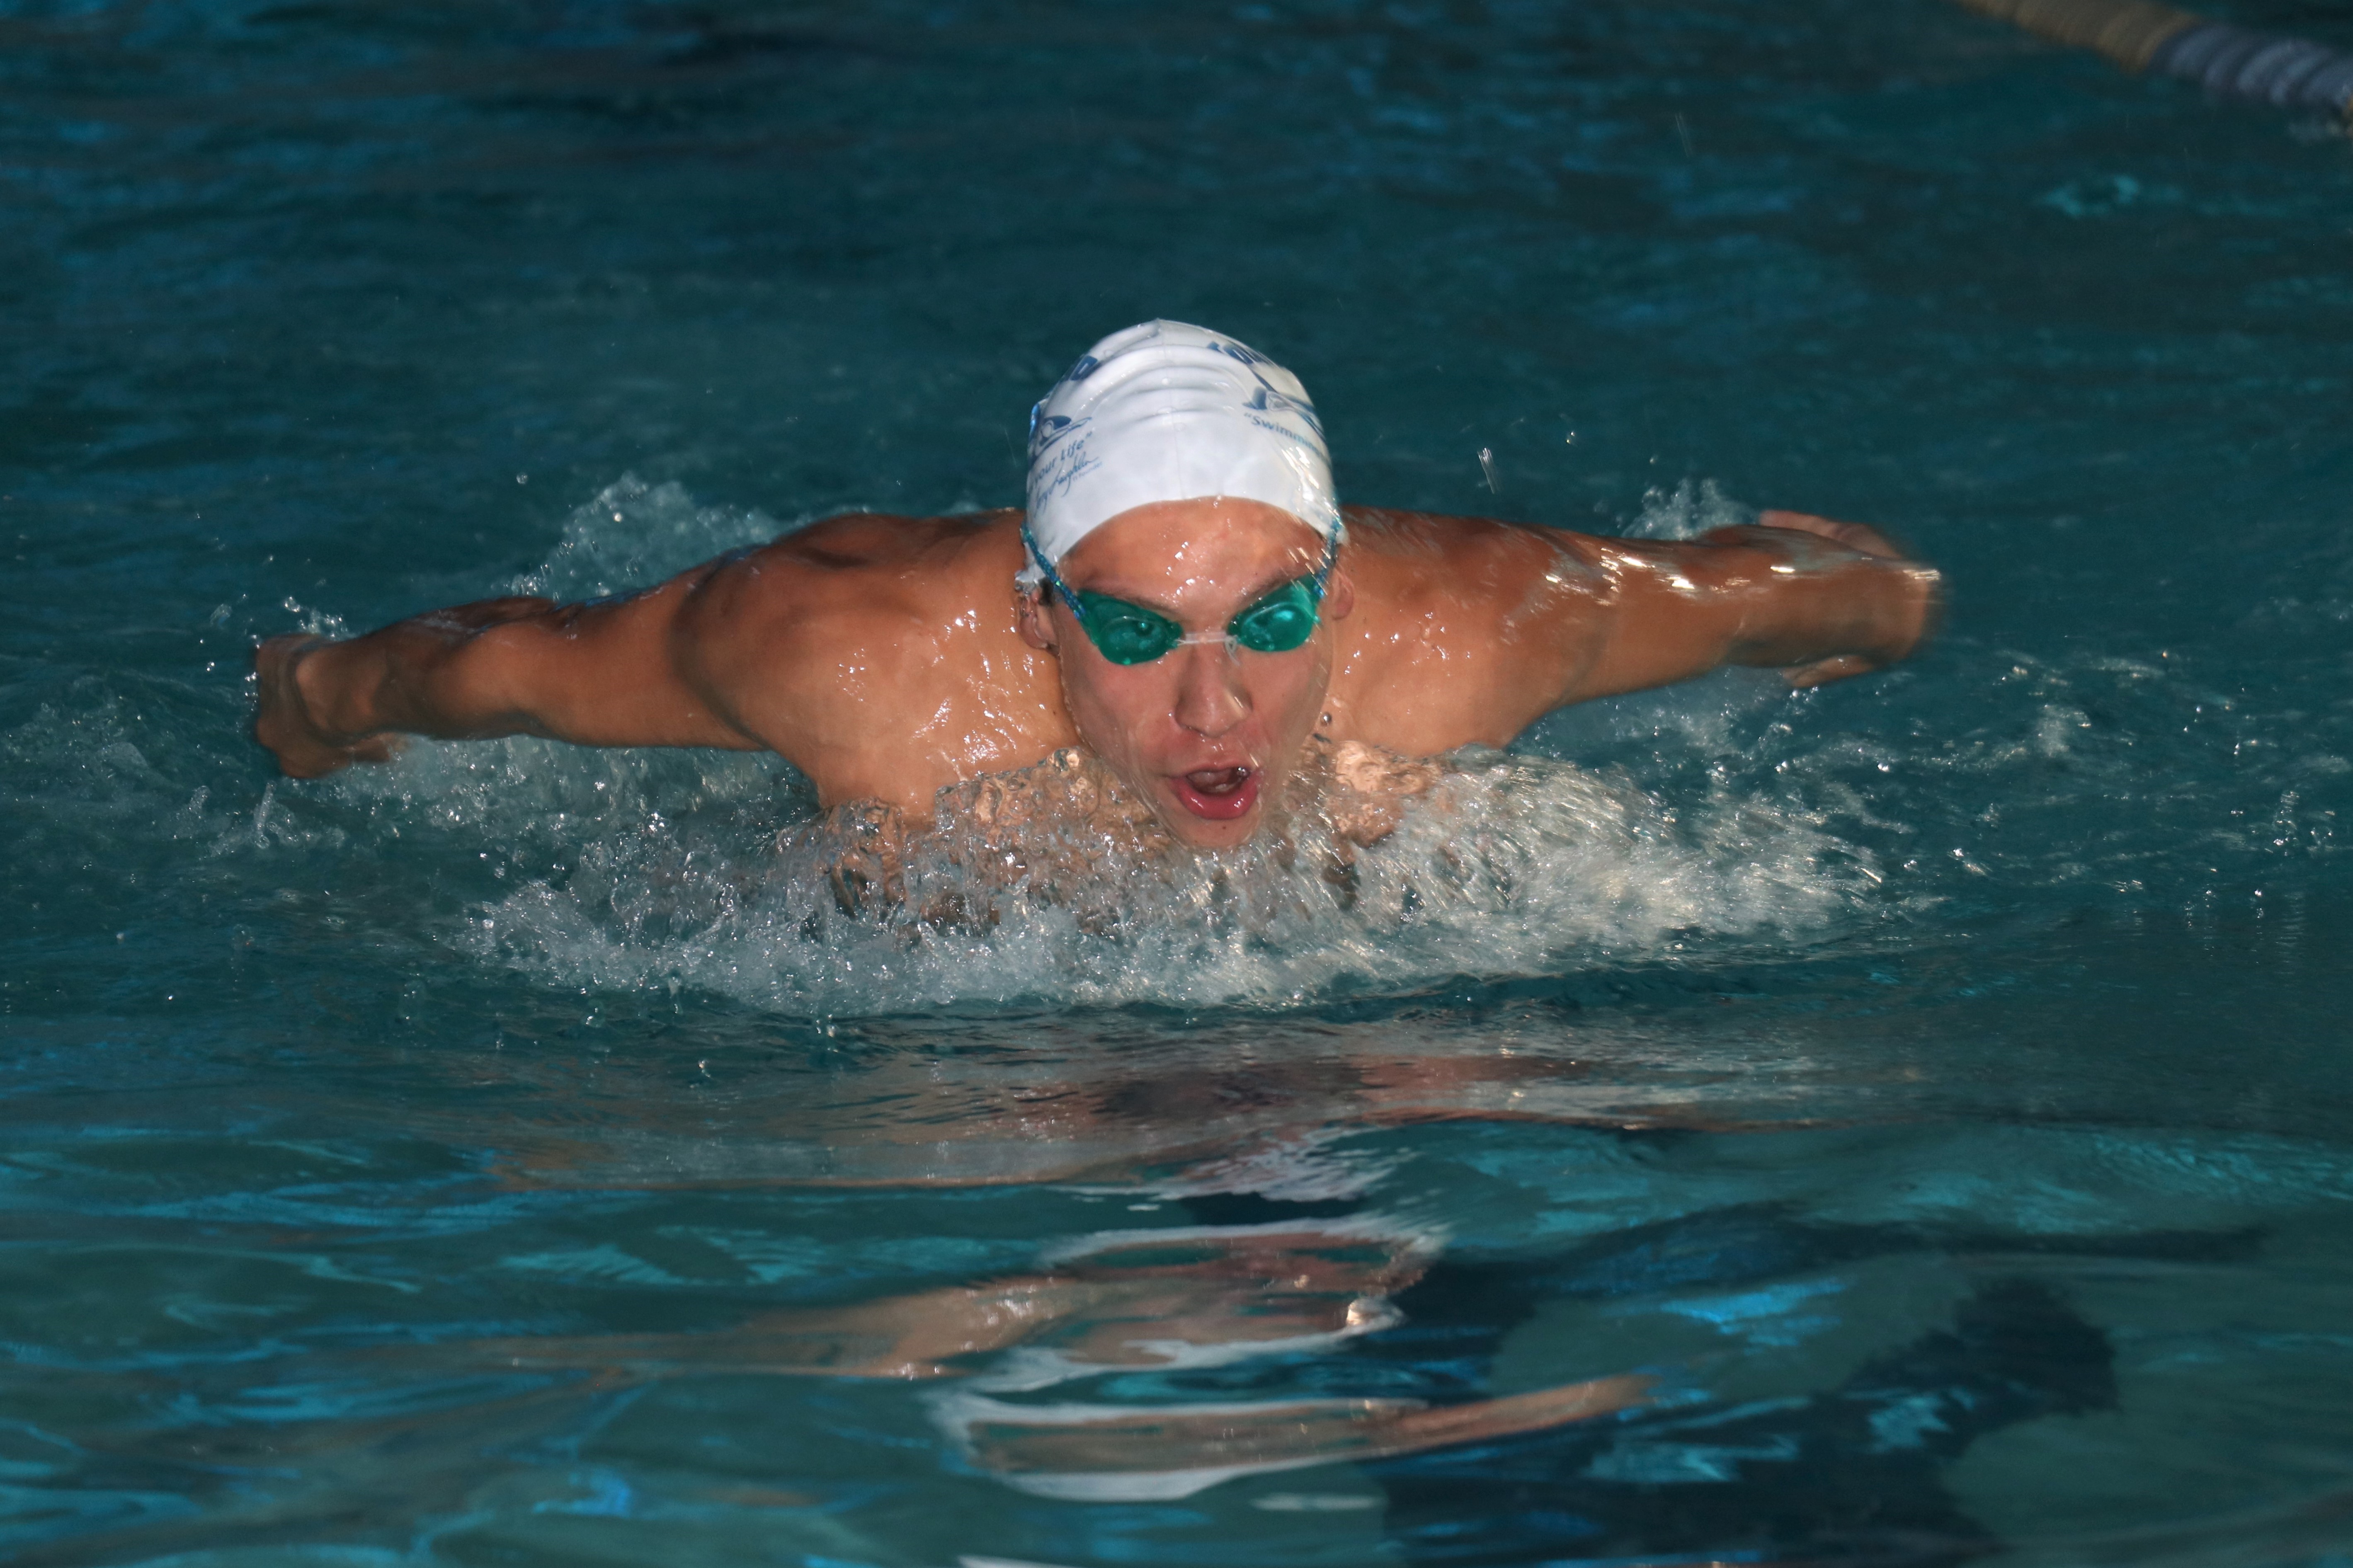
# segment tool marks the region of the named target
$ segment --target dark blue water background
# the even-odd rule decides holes
[[[1762,1546],[1773,1447],[1659,1438],[1546,1473],[1639,1479],[1669,1521],[1729,1510],[1720,1540],[1624,1527],[1440,1474],[1433,1515],[1390,1473],[1332,1464],[1147,1501],[1039,1498],[960,1452],[936,1384],[712,1372],[691,1347],[774,1310],[867,1302],[1025,1272],[1107,1230],[1203,1223],[1208,1197],[1398,1227],[1540,1289],[1461,1371],[1458,1393],[1507,1394],[1632,1370],[1710,1409],[1799,1409],[1944,1331],[1989,1282],[2028,1280],[2113,1347],[2114,1401],[2009,1417],[1956,1455],[1899,1421],[1875,1437],[2029,1563],[2341,1563],[2353,1533],[2353,1181],[2342,822],[2353,804],[2352,147],[2331,128],[2128,79],[1931,0],[1356,4],[59,4],[0,5],[0,1541],[28,1563],[1478,1563],[1834,1551],[1801,1517]],[[1555,717],[1478,777],[1491,834],[1447,898],[1206,931],[1170,909],[1108,937],[1043,912],[984,937],[830,925],[768,846],[810,809],[801,781],[760,758],[428,745],[368,776],[289,785],[244,737],[253,640],[507,591],[617,589],[835,508],[940,510],[1014,501],[1028,404],[1096,335],[1154,314],[1214,323],[1287,361],[1317,395],[1349,500],[1664,533],[1779,504],[1883,523],[1950,574],[1947,632],[1901,672],[1793,699],[1745,674]],[[1345,1344],[1038,1394],[1143,1410],[1342,1386]],[[1479,829],[1422,823],[1373,872],[1435,889]],[[519,1372],[489,1345],[628,1334],[667,1348]],[[2353,47],[2344,6],[2249,0],[2228,16]]]

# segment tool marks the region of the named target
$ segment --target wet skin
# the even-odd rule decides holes
[[[1181,843],[1218,848],[1252,837],[1312,736],[1421,758],[1472,743],[1502,744],[1556,707],[1695,676],[1725,663],[1780,667],[1795,687],[1880,668],[1910,654],[1935,619],[1938,577],[1866,527],[1784,511],[1689,542],[1611,539],[1483,520],[1354,509],[1315,634],[1299,649],[1266,655],[1212,639],[1126,668],[1102,658],[1066,606],[1013,588],[1023,555],[1016,511],[930,520],[861,513],[831,519],[626,598],[586,605],[508,597],[431,612],[348,641],[284,636],[259,647],[257,735],[290,777],[314,777],[396,754],[404,732],[464,740],[528,732],[585,744],[701,746],[777,752],[811,777],[825,805],[875,799],[923,817],[940,788],[1080,747],[1098,757]],[[1157,609],[1194,634],[1215,633],[1273,586],[1315,570],[1323,541],[1291,515],[1257,502],[1204,499],[1134,508],[1089,535],[1059,566],[1068,584]]]

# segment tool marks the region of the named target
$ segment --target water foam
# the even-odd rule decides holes
[[[1048,999],[1064,1004],[1295,1002],[1346,985],[1385,990],[1457,973],[1519,973],[1661,956],[1713,939],[1810,933],[1858,909],[1876,879],[1867,859],[1799,811],[1745,799],[1730,789],[1679,810],[1627,784],[1548,759],[1475,754],[1341,877],[1335,846],[1314,836],[1223,855],[1088,862],[1088,885],[1037,897],[1034,879],[1018,879],[990,898],[983,919],[927,919],[939,890],[969,889],[1001,846],[944,837],[915,848],[904,901],[876,912],[845,912],[814,848],[783,852],[750,843],[714,854],[650,814],[643,829],[588,839],[562,877],[535,878],[478,913],[459,942],[467,951],[564,985],[704,989],[792,1012],[873,1013],[957,1003]]]

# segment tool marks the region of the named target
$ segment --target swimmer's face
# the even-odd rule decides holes
[[[1145,801],[1176,838],[1195,847],[1216,848],[1243,843],[1258,830],[1320,720],[1333,667],[1335,626],[1353,608],[1353,589],[1344,571],[1333,573],[1314,633],[1303,647],[1282,653],[1259,653],[1219,640],[1181,645],[1155,660],[1124,667],[1099,653],[1067,604],[1024,597],[1020,627],[1030,646],[1057,652],[1065,702],[1082,742]],[[1221,634],[1236,615],[1288,581],[1314,573],[1324,556],[1324,538],[1286,511],[1253,500],[1200,500],[1155,503],[1122,513],[1086,536],[1057,566],[1071,589],[1104,595],[1156,611],[1194,633]]]

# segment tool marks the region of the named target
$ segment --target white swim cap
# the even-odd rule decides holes
[[[1151,502],[1223,497],[1258,500],[1288,511],[1331,542],[1343,531],[1322,426],[1303,386],[1293,374],[1232,338],[1181,322],[1155,320],[1110,335],[1083,355],[1032,411],[1028,481],[1028,525],[1034,551],[1054,564],[1103,521]],[[1016,581],[1032,587],[1042,578],[1039,562],[1033,553]]]

